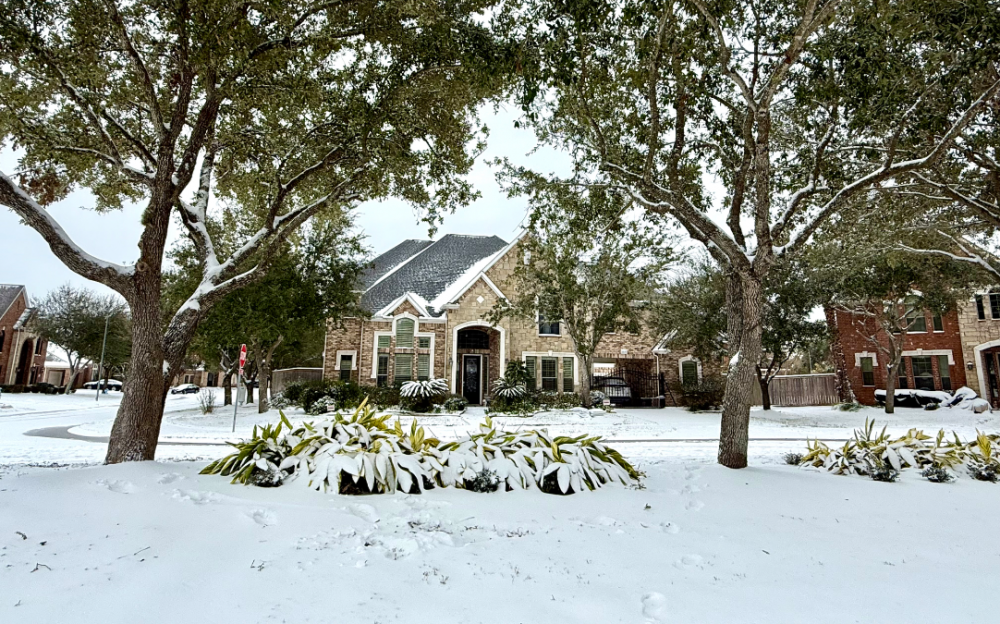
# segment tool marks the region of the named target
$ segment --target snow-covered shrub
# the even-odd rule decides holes
[[[442,405],[445,411],[450,412],[462,412],[468,407],[468,401],[463,396],[457,395],[452,395],[446,399]]]
[[[872,480],[883,482],[894,482],[901,476],[899,471],[886,465],[880,465],[871,469],[869,475]]]
[[[939,403],[928,403],[923,406],[924,411],[932,411],[937,410],[941,407]]]
[[[432,380],[410,381],[403,383],[400,390],[401,406],[408,410],[420,413],[426,413],[434,411],[436,401],[448,393],[448,385],[446,379],[430,379]]]
[[[582,406],[582,400],[579,394],[567,392],[563,393],[549,392],[543,392],[538,395],[538,405],[541,409],[550,410],[563,410],[570,409]]]
[[[496,473],[487,468],[481,471],[472,480],[466,480],[466,489],[475,492],[489,493],[496,492],[499,488],[500,480]]]
[[[286,399],[283,393],[276,393],[271,397],[270,404],[271,407],[277,409],[286,409],[290,405],[290,401]]]
[[[683,404],[691,411],[700,411],[718,408],[722,405],[725,392],[725,379],[718,375],[706,375],[695,383],[683,383],[677,386],[678,393],[681,395]]]
[[[803,459],[803,454],[792,452],[788,452],[790,453],[785,453],[782,457],[785,463],[789,465],[798,465],[802,463]]]
[[[330,411],[330,408],[336,408],[336,403],[334,398],[327,396],[321,396],[312,402],[306,412],[308,415],[321,415]]]
[[[863,406],[856,401],[850,402],[839,403],[833,406],[833,408],[839,411],[848,412],[856,412],[861,410]]]
[[[926,468],[921,472],[921,476],[934,483],[947,483],[952,481],[954,477],[950,472],[943,468],[935,466],[931,466]]]
[[[495,380],[493,384],[493,391],[496,396],[509,400],[515,400],[525,397],[528,393],[524,385],[506,377],[502,377]]]
[[[210,390],[204,392],[200,392],[198,396],[199,408],[202,414],[208,414],[213,413],[216,405],[216,398],[215,393]]]
[[[968,467],[970,475],[977,480],[996,483],[1000,477],[1000,460],[993,445],[994,440],[989,436],[977,432],[977,441],[969,445],[969,458]]]
[[[591,404],[597,406],[603,405],[603,403],[608,397],[604,392],[597,390],[591,390],[590,394]]]
[[[642,476],[618,452],[605,446],[598,437],[552,437],[545,431],[498,431],[488,417],[478,432],[443,445],[412,422],[408,432],[401,427],[398,419],[390,426],[387,416],[376,416],[372,408],[364,404],[350,416],[334,413],[330,419],[293,428],[283,414],[277,427],[254,428],[254,438],[233,445],[238,451],[209,465],[201,473],[233,476],[233,482],[245,483],[302,481],[315,490],[345,493],[419,492],[432,487],[455,487],[473,489],[471,484],[487,469],[506,490],[538,488],[545,492],[568,494],[613,483],[632,484]]]

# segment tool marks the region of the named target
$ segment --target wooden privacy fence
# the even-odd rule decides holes
[[[317,380],[323,379],[323,368],[290,368],[272,371],[272,384],[271,393],[277,393],[282,392],[289,384],[299,382]]]
[[[839,402],[835,386],[835,377],[834,373],[824,374],[795,375],[779,376],[772,379],[769,386],[769,393],[772,405],[789,407],[802,406],[832,405]],[[762,405],[762,398],[759,384],[755,383],[753,389],[753,405]]]

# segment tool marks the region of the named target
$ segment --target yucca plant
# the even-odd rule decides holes
[[[971,476],[979,481],[997,482],[1000,478],[1000,462],[995,454],[991,437],[977,431],[977,437],[976,442],[970,445],[969,454],[969,471]]]
[[[526,388],[523,384],[505,377],[497,378],[493,383],[493,390],[496,395],[511,401],[523,398],[528,394]]]
[[[448,392],[448,385],[446,380],[438,378],[429,380],[411,381],[404,382],[400,389],[401,396],[409,398],[429,398],[441,395]]]

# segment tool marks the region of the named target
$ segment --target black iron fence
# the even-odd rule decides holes
[[[663,374],[652,373],[647,369],[636,369],[621,367],[617,367],[608,373],[592,377],[592,389],[602,392],[611,400],[613,404],[630,407],[662,407],[676,403],[666,382]]]

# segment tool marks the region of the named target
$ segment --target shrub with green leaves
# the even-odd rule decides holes
[[[860,411],[864,407],[856,401],[853,402],[849,402],[839,403],[833,406],[833,409],[844,412],[856,412]]]
[[[926,468],[921,472],[921,476],[934,483],[947,483],[954,480],[954,476],[947,470],[943,468],[935,466],[931,466]]]
[[[993,444],[995,440],[984,434],[977,432],[977,440],[969,446],[969,456],[968,469],[971,476],[977,480],[996,483],[1000,478],[1000,464]]]
[[[855,430],[854,435],[841,447],[831,448],[820,440],[807,441],[808,452],[802,458],[802,465],[820,467],[837,474],[854,474],[871,476],[876,472],[882,473],[889,469],[899,472],[908,468],[932,468],[946,471],[966,463],[971,474],[975,477],[978,467],[984,467],[987,476],[991,468],[1000,475],[1000,465],[993,453],[993,444],[1000,440],[1000,436],[978,433],[976,442],[964,443],[954,431],[949,438],[942,429],[934,438],[919,430],[911,429],[902,436],[895,438],[887,434],[885,427],[876,434],[874,422],[866,420],[864,429]],[[938,474],[936,470],[927,474]]]
[[[683,383],[676,386],[677,391],[681,395],[683,404],[691,411],[701,411],[715,409],[721,406],[725,391],[725,379],[718,375],[706,375],[701,379],[695,382]]]
[[[495,475],[498,485],[508,490],[537,488],[545,492],[567,494],[595,489],[611,483],[632,484],[642,476],[618,452],[604,445],[599,437],[552,437],[545,431],[499,431],[488,417],[478,432],[445,444],[431,437],[413,421],[407,432],[397,420],[390,426],[387,415],[377,416],[372,408],[364,404],[351,415],[335,414],[328,420],[293,427],[283,414],[277,427],[254,428],[253,438],[233,444],[237,452],[208,465],[201,473],[231,476],[234,483],[270,485],[300,480],[313,489],[351,494],[359,493],[416,492],[435,487],[481,488],[476,480],[487,470]]]
[[[798,465],[802,463],[803,459],[803,454],[792,452],[788,452],[790,453],[785,453],[782,457],[785,463],[789,465]]]
[[[415,381],[408,381],[402,384],[400,389],[401,405],[404,409],[420,413],[426,413],[434,411],[436,403],[448,393],[448,384],[446,379],[435,379]]]
[[[442,405],[445,411],[454,413],[463,411],[468,407],[468,402],[462,395],[450,395],[444,402]]]

